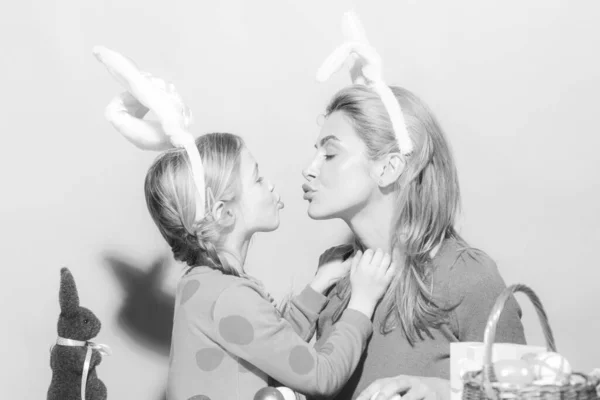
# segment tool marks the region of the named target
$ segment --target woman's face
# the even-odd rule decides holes
[[[371,164],[367,156],[367,147],[360,138],[347,118],[342,112],[334,112],[325,120],[316,143],[316,152],[309,166],[302,171],[307,182],[303,184],[304,198],[309,202],[308,211],[309,216],[314,219],[323,219],[340,218],[348,220],[366,205],[377,186],[375,181],[370,175]]]
[[[240,174],[241,187],[239,200],[237,206],[239,210],[236,220],[236,225],[240,224],[240,228],[244,229],[249,234],[256,232],[265,232],[272,231],[278,228],[280,222],[279,215],[279,210],[283,208],[283,204],[280,200],[280,196],[274,191],[274,186],[260,174],[259,167],[251,153],[244,147],[241,153]]]

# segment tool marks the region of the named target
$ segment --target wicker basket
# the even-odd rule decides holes
[[[528,286],[517,284],[509,287],[499,296],[488,319],[484,335],[484,347],[483,370],[468,372],[463,376],[463,400],[491,400],[510,399],[587,400],[598,400],[597,387],[600,383],[600,378],[573,372],[571,382],[563,386],[549,385],[517,385],[498,382],[495,377],[492,361],[492,346],[495,339],[496,327],[501,313],[508,298],[515,292],[522,292],[526,294],[535,306],[539,318],[542,324],[548,351],[556,351],[553,334],[548,322],[548,318],[538,297]]]

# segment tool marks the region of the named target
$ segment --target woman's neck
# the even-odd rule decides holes
[[[395,221],[394,214],[395,205],[391,196],[386,196],[370,203],[351,218],[345,221],[357,239],[365,248],[374,250],[380,249],[390,254],[393,245],[392,240],[392,236],[394,232]]]
[[[380,198],[378,201],[372,202],[351,218],[345,221],[355,236],[365,249],[380,249],[390,254],[394,251],[393,258],[396,259],[404,254],[402,247],[392,241],[393,237],[396,233],[396,207],[395,196],[390,195]],[[430,257],[433,258],[439,250],[445,237],[443,236],[440,241],[430,252]]]

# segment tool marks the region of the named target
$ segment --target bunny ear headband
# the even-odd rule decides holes
[[[382,63],[381,58],[374,47],[368,42],[365,32],[357,16],[352,10],[344,14],[342,26],[346,42],[336,48],[322,64],[317,73],[317,81],[323,82],[329,79],[333,73],[339,71],[346,63],[350,68],[352,83],[366,86],[374,90],[380,97],[388,113],[402,154],[407,155],[413,151],[413,144],[410,138],[399,103],[389,87],[384,82],[382,76]]]
[[[162,80],[140,70],[133,61],[114,51],[102,46],[95,46],[92,52],[100,62],[105,65],[110,73],[128,91],[113,99],[106,109],[105,116],[118,131],[137,147],[146,150],[162,151],[174,147],[184,148],[188,155],[195,183],[199,196],[196,212],[197,219],[204,217],[205,203],[205,188],[203,164],[193,136],[187,129],[192,121],[192,113],[184,103],[172,84],[168,84]],[[141,119],[149,110],[154,111],[159,121],[145,121]],[[140,107],[136,100],[147,108]]]

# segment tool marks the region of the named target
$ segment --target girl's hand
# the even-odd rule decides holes
[[[348,308],[352,308],[362,312],[370,318],[377,304],[386,291],[396,271],[396,266],[391,261],[391,256],[379,249],[375,252],[369,248],[363,255],[360,251],[353,257],[350,276],[352,288],[352,293]]]
[[[319,266],[316,274],[310,285],[314,290],[320,293],[324,293],[333,285],[349,273],[352,262],[352,258],[348,258],[345,262],[344,257],[353,251],[353,247],[349,245],[333,247],[325,251],[319,258]]]

